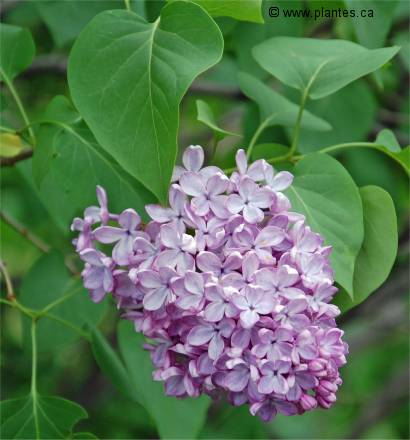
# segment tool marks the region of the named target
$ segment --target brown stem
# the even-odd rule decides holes
[[[51,247],[41,239],[31,232],[24,226],[16,220],[3,211],[0,211],[0,218],[6,223],[38,248],[42,251],[48,253]]]
[[[16,299],[13,286],[11,279],[11,278],[6,267],[6,263],[2,260],[0,260],[0,270],[3,275],[5,284],[6,285],[7,297],[8,300],[13,301]]]
[[[0,159],[0,163],[1,167],[6,166],[12,166],[19,162],[20,161],[30,158],[33,154],[33,150],[31,148],[23,151],[17,155],[12,157],[1,157]]]

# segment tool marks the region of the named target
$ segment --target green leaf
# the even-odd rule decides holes
[[[289,152],[289,147],[281,144],[273,143],[272,144],[268,143],[260,144],[254,146],[252,153],[252,160],[264,159],[268,159],[277,157],[285,155]]]
[[[313,99],[322,98],[335,92],[353,81],[378,69],[393,57],[400,50],[397,46],[386,48],[370,50],[349,41],[306,38],[275,37],[260,44],[253,49],[253,54],[257,62],[266,70],[285,84],[306,93]]]
[[[394,44],[400,46],[401,48],[399,54],[399,56],[407,70],[408,71],[410,71],[410,35],[408,30],[406,31],[400,32],[395,35],[393,39]]]
[[[263,23],[264,21],[261,10],[262,0],[241,0],[239,7],[237,0],[190,0],[201,6],[213,17],[231,17],[238,20],[254,22],[259,23]]]
[[[91,328],[91,345],[94,356],[98,364],[105,376],[107,376],[123,395],[135,401],[138,401],[138,393],[122,362],[105,338],[97,328]]]
[[[56,46],[60,48],[65,46],[73,41],[90,20],[101,11],[118,7],[118,2],[111,0],[88,1],[86,0],[46,0],[48,1],[37,0],[35,3],[39,14],[49,30]]]
[[[128,371],[137,389],[143,405],[155,421],[161,438],[176,438],[180,439],[185,438],[189,439],[196,438],[205,421],[208,406],[210,402],[208,397],[203,396],[195,399],[190,398],[184,399],[177,399],[174,397],[169,397],[164,394],[163,384],[152,379],[152,372],[153,368],[149,353],[142,348],[144,341],[144,337],[140,334],[136,333],[131,323],[123,321],[119,323],[118,331],[120,350],[127,366]]]
[[[396,153],[401,151],[401,148],[394,134],[391,130],[387,129],[382,129],[378,134],[375,141],[376,144],[381,144],[385,146],[389,151]]]
[[[213,130],[215,136],[218,141],[228,136],[241,136],[240,134],[234,133],[223,129],[218,126],[211,108],[207,103],[201,100],[196,100],[197,112],[197,120],[203,123]]]
[[[301,17],[294,17],[291,19],[284,17],[282,11],[276,19],[269,16],[269,7],[277,7],[281,10],[285,9],[300,10],[304,8],[304,4],[299,0],[264,0],[262,10],[265,23],[263,25],[254,23],[248,23],[242,22],[237,24],[233,32],[232,37],[228,43],[234,50],[240,71],[248,73],[259,78],[263,78],[269,75],[256,62],[252,55],[252,48],[261,43],[269,38],[276,36],[293,36],[297,37],[302,36],[305,18]]]
[[[69,296],[69,298],[52,308],[49,313],[68,322],[80,329],[84,324],[97,325],[105,310],[106,303],[95,304],[90,301],[88,292],[83,288],[81,280],[72,280],[64,264],[63,256],[56,252],[44,255],[39,259],[24,278],[21,287],[20,299],[23,305],[39,311],[54,301],[61,300],[64,296]],[[37,330],[39,350],[44,351],[58,349],[63,345],[74,341],[79,337],[78,333],[57,321],[44,317],[38,321]],[[30,324],[29,320],[23,320],[24,330],[28,335]]]
[[[324,133],[302,128],[298,143],[298,151],[303,154],[313,152],[330,145],[347,142],[362,141],[366,140],[369,133],[376,122],[377,106],[377,102],[373,94],[369,85],[363,80],[358,80],[335,93],[320,100],[312,101],[308,103],[307,108],[312,112],[319,117],[324,117],[332,125],[332,129]],[[289,128],[287,131],[289,140],[293,135],[293,130]]]
[[[293,127],[296,122],[299,106],[290,101],[256,78],[246,73],[239,73],[238,78],[240,87],[244,94],[257,103],[260,110],[261,121],[266,120],[276,114],[270,125],[283,125]],[[307,128],[322,131],[330,130],[331,126],[324,120],[305,110],[302,117],[301,126]]]
[[[67,438],[70,434],[75,424],[80,420],[88,417],[87,413],[84,408],[73,402],[59,397],[46,397],[35,393],[22,398],[8,400],[0,402],[0,408],[2,416],[1,437],[5,439],[52,439]]]
[[[33,174],[39,186],[40,197],[61,228],[67,230],[74,216],[79,214],[88,206],[96,204],[96,186],[101,185],[107,191],[110,209],[114,212],[119,212],[126,208],[133,207],[145,218],[144,206],[148,203],[152,203],[156,198],[135,179],[129,175],[103,150],[98,145],[90,131],[65,97],[57,96],[50,103],[46,111],[45,117],[55,122],[42,125],[38,133],[38,143],[35,150],[33,160]]]
[[[75,43],[70,55],[68,69],[68,80],[74,102],[102,147],[116,159],[122,167],[139,180],[163,202],[167,201],[168,188],[177,152],[176,140],[179,120],[179,103],[195,77],[219,61],[223,50],[223,40],[218,27],[203,9],[193,3],[176,1],[166,5],[161,11],[160,19],[150,24],[134,13],[120,10],[101,13],[88,24]]]
[[[358,189],[347,171],[338,161],[327,155],[319,153],[312,153],[304,157],[295,167],[292,171],[295,176],[293,184],[286,192],[292,204],[292,210],[305,214],[307,224],[316,232],[320,233],[324,237],[326,245],[331,245],[333,249],[330,258],[335,274],[335,279],[353,296],[353,278],[355,261],[361,247],[363,239],[363,224],[362,205]]]
[[[395,11],[398,5],[398,0],[345,0],[346,5],[350,10],[354,10],[358,15],[351,19],[359,43],[368,48],[378,48],[383,46],[393,21]],[[366,10],[366,16],[362,17],[359,12],[363,10]]]
[[[76,439],[82,439],[80,440],[87,439],[97,439],[97,437],[93,434],[89,432],[77,432],[72,434],[71,438]]]
[[[1,43],[0,48],[0,79],[9,82],[20,73],[30,66],[31,63],[35,54],[35,47],[33,39],[30,32],[26,29],[11,25],[0,23],[0,39]]]
[[[396,258],[398,244],[397,221],[394,205],[390,195],[378,186],[367,186],[360,188],[360,194],[362,199],[364,223],[364,240],[356,261],[354,275],[354,295],[352,300],[344,291],[339,292],[335,297],[335,303],[340,307],[343,312],[361,303],[387,279]]]

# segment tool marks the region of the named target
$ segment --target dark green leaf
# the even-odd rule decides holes
[[[211,109],[208,104],[201,100],[196,100],[197,112],[197,120],[203,123],[213,130],[214,133],[217,140],[221,140],[227,136],[240,136],[239,134],[228,131],[218,127],[215,117]]]
[[[395,11],[398,5],[398,0],[345,0],[347,7],[351,10],[355,11],[356,15],[355,17],[351,19],[357,36],[358,42],[364,46],[371,49],[378,48],[383,46],[392,24]],[[360,13],[362,11],[366,11],[366,16],[362,17]]]
[[[239,73],[238,78],[240,87],[244,94],[257,103],[260,109],[261,120],[263,121],[275,115],[272,119],[271,125],[283,125],[293,127],[296,122],[299,106],[290,101],[256,78],[246,73]],[[331,126],[324,120],[306,111],[302,117],[301,126],[303,127],[321,131],[330,130]]]
[[[252,160],[263,159],[268,159],[286,155],[289,151],[289,147],[285,146],[286,145],[271,143],[273,144],[264,143],[266,144],[259,144],[254,146],[252,153]]]
[[[38,310],[42,309],[51,303],[61,299],[66,295],[70,297],[50,310],[50,314],[62,319],[79,328],[85,324],[96,325],[100,320],[105,309],[105,303],[97,304],[92,303],[87,292],[83,287],[81,280],[72,280],[66,268],[62,255],[54,252],[45,255],[40,258],[24,278],[21,287],[20,299],[23,305]],[[60,349],[62,345],[72,342],[79,337],[78,333],[57,321],[44,317],[38,321],[37,329],[39,350],[44,351],[54,349]],[[29,321],[25,319],[24,323],[26,335],[29,331]]]
[[[92,18],[103,10],[118,8],[118,2],[114,0],[101,0],[97,1],[83,0],[36,0],[35,4],[39,13],[49,30],[56,46],[61,48],[74,40],[85,26]]]
[[[131,323],[123,321],[119,325],[118,330],[120,351],[125,361],[129,373],[137,389],[143,405],[155,421],[161,438],[176,438],[180,439],[185,438],[191,439],[196,438],[205,421],[208,406],[210,402],[208,397],[203,396],[195,399],[189,398],[181,400],[174,397],[167,397],[164,393],[163,384],[156,382],[152,379],[152,372],[153,368],[149,353],[143,349],[144,339],[142,335],[136,333]]]
[[[293,184],[286,192],[292,203],[292,210],[305,214],[307,224],[311,226],[312,230],[321,234],[324,238],[327,245],[331,245],[333,249],[330,257],[335,274],[335,279],[353,296],[353,285],[354,265],[363,241],[363,223],[362,206],[358,188],[344,167],[336,160],[325,154],[314,153],[306,156],[296,165],[293,171],[295,178]]]
[[[285,84],[303,92],[307,91],[312,100],[322,98],[335,92],[353,81],[378,69],[395,55],[400,50],[397,46],[386,48],[370,50],[349,41],[305,38],[275,37],[260,44],[254,48],[253,54],[257,62],[266,70]]]
[[[234,18],[238,20],[260,23],[264,22],[261,11],[262,0],[241,0],[240,4],[239,6],[237,0],[190,0],[203,7],[211,16],[216,17],[224,16]]]
[[[1,402],[0,407],[2,416],[1,437],[4,439],[54,439],[67,438],[75,424],[80,420],[88,417],[87,413],[82,407],[75,403],[59,397],[45,397],[37,394],[31,394],[23,398],[8,400]]]
[[[75,43],[69,59],[68,73],[69,85],[75,104],[104,149],[117,159],[121,166],[154,192],[165,203],[167,199],[168,187],[174,165],[177,149],[176,141],[179,115],[179,104],[187,89],[197,75],[212,66],[221,58],[223,47],[222,36],[217,26],[202,8],[192,3],[175,1],[162,8],[160,18],[153,23],[148,23],[136,14],[126,11],[113,11],[101,13],[88,24]]]
[[[67,230],[74,216],[80,214],[87,206],[96,204],[95,190],[97,185],[103,186],[107,192],[109,200],[109,206],[112,211],[117,212],[130,207],[135,208],[144,218],[145,214],[144,206],[154,200],[154,196],[137,181],[120,168],[118,164],[99,147],[91,133],[84,123],[79,120],[79,115],[74,110],[66,98],[59,96],[53,99],[47,108],[45,118],[54,120],[56,123],[46,124],[41,127],[38,134],[38,140],[33,159],[33,175],[40,184],[39,190],[41,198],[50,212],[63,229]]]
[[[11,25],[0,23],[0,79],[7,81],[11,81],[16,76],[30,66],[31,63],[35,54],[35,46],[30,32],[26,29]]]
[[[91,330],[91,343],[94,356],[99,366],[103,372],[119,390],[124,396],[137,401],[138,397],[138,394],[121,360],[101,333],[96,327]]]
[[[81,439],[79,440],[88,439],[97,439],[97,437],[93,434],[89,432],[75,432],[77,433],[73,433],[71,437],[73,439]]]
[[[364,223],[364,240],[356,261],[354,273],[354,281],[353,285],[354,293],[353,300],[343,291],[339,292],[335,297],[335,303],[340,307],[343,312],[361,303],[386,280],[390,272],[396,257],[398,240],[397,227],[397,220],[393,202],[389,194],[378,186],[368,186],[360,188],[360,194],[362,199]]]

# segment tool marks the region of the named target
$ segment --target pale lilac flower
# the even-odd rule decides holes
[[[185,149],[182,159],[184,167],[179,166],[175,166],[172,178],[172,181],[176,181],[179,180],[182,174],[187,171],[196,172],[200,171],[204,161],[204,154],[203,149],[199,146],[195,146],[193,145]]]
[[[137,235],[141,220],[140,216],[132,209],[127,209],[120,214],[118,221],[120,228],[109,226],[104,226],[97,228],[94,232],[95,238],[102,243],[108,244],[116,242],[113,251],[113,259],[120,265],[125,265],[129,263],[129,261],[133,254],[133,241]]]
[[[192,328],[187,337],[188,343],[194,346],[200,346],[209,343],[208,350],[208,354],[211,359],[216,360],[222,354],[224,347],[224,343],[223,338],[227,338],[230,337],[235,326],[234,320],[225,318],[218,324],[205,323],[196,326]]]
[[[205,293],[205,298],[209,301],[208,305],[204,308],[204,317],[207,321],[212,322],[217,322],[221,321],[224,316],[231,318],[237,315],[238,311],[232,303],[232,297],[239,293],[235,289],[227,287],[223,288],[216,284],[211,284],[207,286]]]
[[[271,394],[273,393],[285,395],[288,392],[289,388],[286,378],[284,376],[289,372],[291,365],[291,361],[278,360],[273,361],[268,361],[262,364],[260,368],[261,374],[262,375],[258,385],[258,391],[263,394]]]
[[[257,182],[265,179],[266,171],[270,167],[265,160],[258,160],[254,162],[249,166],[246,154],[243,149],[239,149],[236,154],[236,163],[238,171],[232,174],[231,178],[235,183],[239,182],[242,177],[246,176]]]
[[[277,173],[274,172],[273,167],[266,168],[265,176],[266,182],[269,187],[275,191],[282,191],[288,188],[292,184],[293,180],[293,176],[290,172],[284,171]]]
[[[195,309],[201,310],[205,299],[204,295],[205,293],[205,283],[203,275],[194,271],[186,271],[184,276],[175,280],[172,285],[173,291],[177,294],[178,298],[176,302],[177,306],[184,310]]]
[[[259,321],[259,316],[268,314],[273,311],[275,304],[273,298],[273,296],[257,287],[247,286],[244,295],[236,296],[231,299],[236,308],[240,310],[240,319],[241,325],[245,328],[250,328]]]
[[[278,312],[274,319],[284,327],[291,329],[294,328],[299,331],[301,329],[309,325],[310,321],[308,317],[302,312],[306,311],[308,304],[305,298],[299,298],[291,300],[286,306],[280,306],[277,308]]]
[[[229,179],[224,175],[220,173],[214,175],[208,179],[198,173],[187,172],[182,175],[180,179],[180,184],[185,193],[193,197],[191,201],[192,210],[199,216],[205,216],[211,210],[218,217],[225,218],[230,216],[225,207],[225,202],[228,196],[222,195],[228,187],[229,183]]]
[[[173,279],[177,277],[177,273],[172,269],[168,267],[160,267],[158,271],[146,270],[141,271],[138,275],[139,280],[142,286],[149,290],[143,299],[143,305],[148,310],[157,310],[162,307],[165,303],[173,298],[173,294],[171,286]]]
[[[196,262],[199,269],[203,272],[209,272],[218,277],[224,274],[227,274],[235,270],[240,268],[242,264],[242,255],[238,252],[234,252],[229,255],[222,261],[220,257],[214,253],[206,251],[202,251],[197,255]]]
[[[266,268],[261,269],[255,273],[256,284],[260,286],[265,290],[270,292],[273,294],[279,294],[285,298],[289,299],[304,298],[305,296],[303,291],[298,288],[292,287],[296,283],[299,281],[299,274],[297,270],[287,265],[283,265],[272,269]]]
[[[147,212],[153,220],[159,223],[175,222],[178,228],[182,233],[185,232],[185,224],[186,216],[185,209],[187,202],[187,198],[184,192],[180,188],[179,186],[174,184],[171,187],[169,191],[169,203],[170,207],[168,208],[161,207],[160,205],[147,205],[145,208]]]
[[[196,254],[196,244],[193,237],[184,233],[180,233],[177,227],[173,224],[166,224],[161,227],[160,232],[160,242],[167,248],[161,252],[155,260],[155,264],[159,267],[164,267],[168,266],[173,268],[177,267],[178,269],[185,270],[192,269],[194,266],[194,260],[191,254]]]
[[[279,327],[273,331],[265,328],[259,330],[259,336],[260,342],[252,347],[252,353],[259,358],[266,358],[271,361],[283,359],[290,359],[293,346],[291,343],[293,340],[293,331],[283,327]]]
[[[94,302],[99,302],[104,298],[105,294],[111,292],[114,286],[113,272],[114,264],[113,260],[102,253],[93,249],[85,249],[80,253],[81,259],[87,263],[82,273],[83,281],[85,287],[90,290],[91,296]]]
[[[237,185],[238,187],[239,194],[233,194],[228,197],[226,204],[229,211],[233,214],[243,213],[244,220],[251,224],[260,223],[264,217],[263,209],[270,208],[274,201],[275,196],[273,191],[267,188],[260,188],[253,180],[248,177],[243,177]]]

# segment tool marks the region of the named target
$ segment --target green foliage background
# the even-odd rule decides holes
[[[2,438],[243,438],[258,439],[335,438],[408,439],[408,346],[409,94],[409,3],[403,0],[217,1],[84,0],[14,1],[2,1],[0,45],[1,159],[1,176],[1,255],[19,304],[12,299],[4,275],[2,279],[1,329],[2,343]],[[343,383],[335,407],[289,418],[280,415],[267,425],[249,415],[246,407],[234,408],[221,401],[212,402],[206,397],[181,401],[164,396],[161,385],[152,381],[149,355],[141,349],[143,341],[128,322],[119,322],[118,313],[109,299],[98,305],[91,304],[79,278],[80,263],[73,254],[69,225],[73,217],[95,201],[95,184],[106,187],[113,212],[134,206],[143,216],[143,205],[157,199],[163,201],[173,164],[180,151],[189,144],[203,144],[209,161],[225,169],[233,168],[236,149],[246,146],[252,158],[267,158],[279,169],[292,169],[296,180],[288,194],[296,210],[305,213],[313,229],[321,232],[334,247],[333,262],[341,291],[335,300],[345,313],[338,319],[351,349],[347,365],[342,370]],[[292,10],[373,9],[375,19],[269,17],[269,7]],[[123,43],[132,34],[155,35],[135,57],[135,47]],[[164,59],[177,76],[175,82],[155,57]],[[23,115],[13,94],[17,93],[25,109]],[[103,32],[116,34],[109,45]],[[144,109],[148,89],[150,113]],[[16,156],[27,153],[25,160],[13,161]],[[170,40],[164,33],[172,31],[176,39]],[[160,129],[164,119],[169,129]]]

